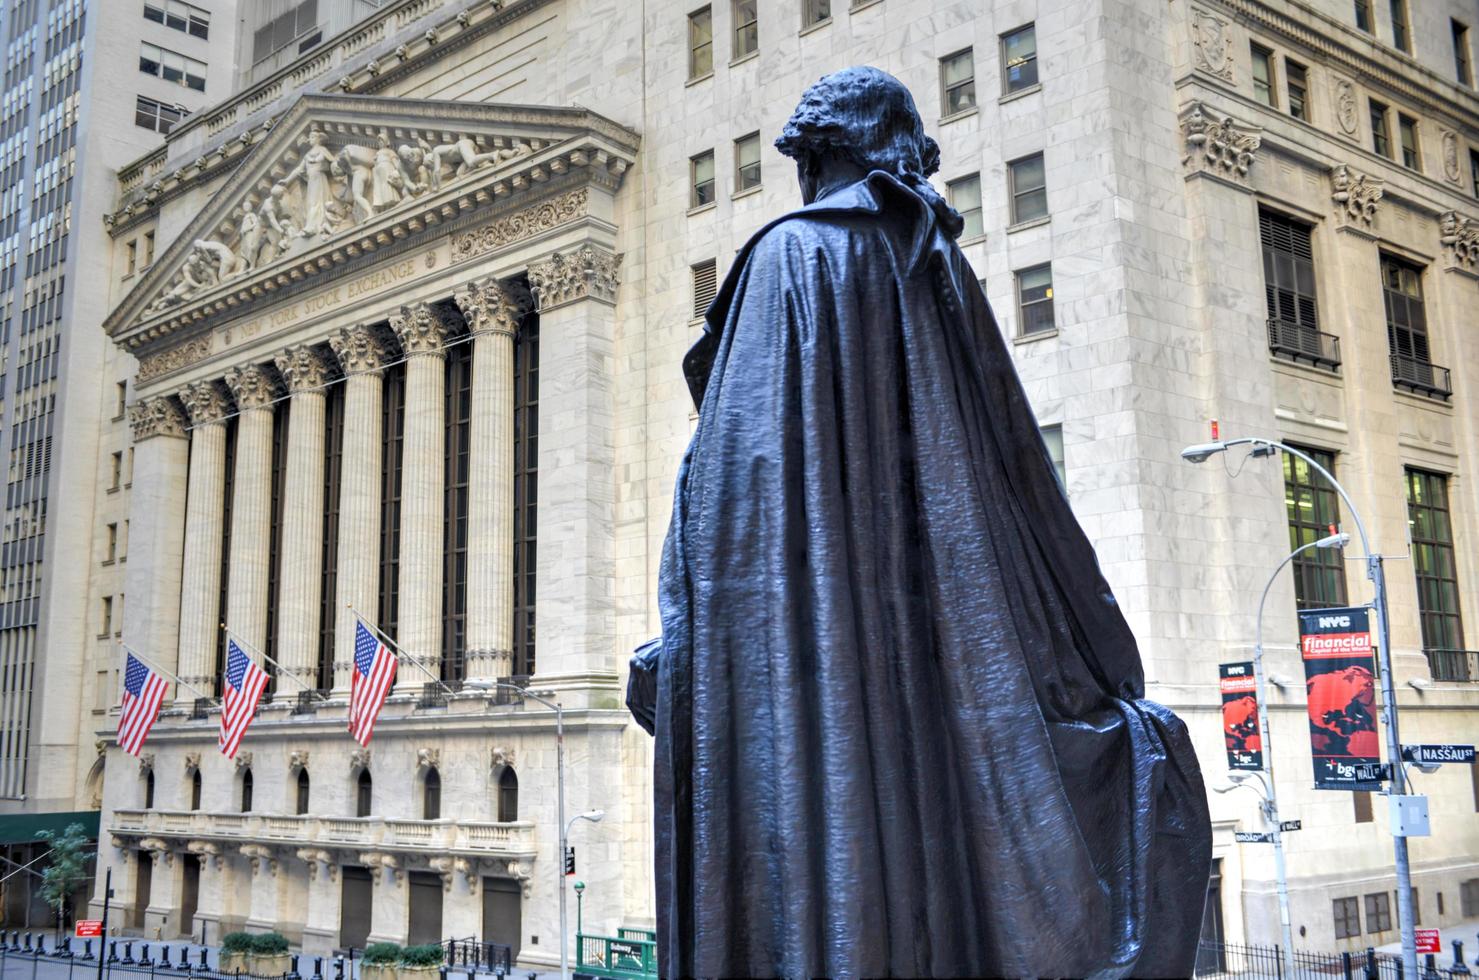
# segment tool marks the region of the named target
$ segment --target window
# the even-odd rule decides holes
[[[1373,823],[1373,814],[1372,793],[1365,791],[1357,791],[1352,793],[1354,819],[1355,823]]]
[[[200,771],[197,769],[192,772],[191,779],[190,802],[189,810],[194,811],[199,810],[201,806],[202,790],[202,777]]]
[[[1395,47],[1402,51],[1410,54],[1411,52],[1407,5],[1406,0],[1390,0],[1390,9],[1393,33],[1393,43]]]
[[[134,469],[135,447],[131,445],[127,451],[127,458],[125,486],[131,486]]]
[[[537,514],[539,421],[539,316],[531,312],[522,319],[514,348],[514,579],[513,676],[534,675],[536,667]]]
[[[304,0],[296,6],[290,8],[273,20],[256,30],[253,40],[253,62],[259,62],[302,38],[305,42],[299,46],[299,54],[308,49],[315,38],[304,37],[317,30],[317,0]]]
[[[1387,931],[1391,929],[1391,916],[1390,912],[1391,904],[1390,896],[1384,892],[1365,895],[1365,911],[1368,935]]]
[[[1276,107],[1273,63],[1274,57],[1272,52],[1256,44],[1251,44],[1251,69],[1255,98],[1267,105]]]
[[[357,777],[356,788],[356,817],[367,817],[371,815],[372,809],[372,779],[367,769],[362,769]]]
[[[437,768],[428,768],[423,781],[423,820],[436,820],[440,818],[440,806],[441,784]]]
[[[949,116],[971,109],[976,106],[976,95],[974,77],[973,50],[969,48],[965,50],[941,59],[942,115]]]
[[[210,16],[209,12],[179,0],[144,0],[144,18],[201,39],[208,39]]]
[[[1416,120],[1399,112],[1398,116],[1400,141],[1403,165],[1411,169],[1421,172],[1422,168],[1418,133]]]
[[[1339,526],[1339,497],[1329,483],[1305,461],[1291,454],[1283,454],[1283,466],[1286,503],[1291,551],[1328,535],[1332,525]],[[1292,560],[1297,609],[1341,607],[1347,604],[1347,591],[1344,557],[1339,549],[1310,548]],[[1299,447],[1328,471],[1334,473],[1335,457],[1333,453],[1318,449]]]
[[[1456,79],[1461,84],[1472,87],[1474,82],[1469,42],[1468,29],[1465,25],[1456,20],[1451,20],[1451,28],[1454,52]]]
[[[1309,121],[1307,68],[1301,64],[1285,58],[1285,71],[1288,100],[1288,110],[1291,116],[1299,120]]]
[[[1061,488],[1066,491],[1066,468],[1061,425],[1043,426],[1040,431]]]
[[[1465,918],[1479,916],[1479,878],[1471,878],[1460,883],[1461,909],[1461,916]]]
[[[459,681],[466,677],[467,583],[469,544],[469,502],[471,463],[471,439],[473,348],[470,343],[458,343],[447,349],[444,358],[444,476],[443,539],[441,553],[443,557],[442,640],[440,680]]]
[[[1417,588],[1422,638],[1435,679],[1468,680],[1458,588],[1458,576],[1446,476],[1410,468],[1405,471],[1409,530]]]
[[[127,556],[127,547],[130,524],[130,519],[125,519],[121,541],[121,546],[119,556],[119,560],[126,560]]]
[[[737,59],[755,52],[758,48],[758,0],[732,0],[732,20],[734,28],[734,44],[732,58]]]
[[[1475,812],[1479,812],[1479,760],[1476,760],[1471,766],[1471,780]],[[1442,902],[1441,893],[1439,893],[1439,911],[1441,916],[1442,910]]]
[[[1443,893],[1440,891],[1436,893],[1437,912],[1440,918],[1445,914],[1445,905]]]
[[[758,131],[735,141],[735,171],[736,175],[735,188],[737,192],[761,186],[760,140]]]
[[[135,124],[140,127],[152,130],[162,134],[168,134],[178,122],[189,114],[181,105],[167,105],[139,94],[136,98],[136,107]]]
[[[713,69],[712,25],[712,12],[709,6],[688,14],[689,58],[689,79],[695,79],[711,74]]]
[[[1045,183],[1044,156],[1040,153],[1009,163],[1009,175],[1012,195],[1011,218],[1013,225],[1048,216]]]
[[[1474,197],[1479,198],[1479,150],[1470,149],[1470,155],[1471,181]]]
[[[1359,30],[1374,34],[1372,23],[1372,13],[1369,0],[1354,0],[1355,23]]]
[[[153,770],[151,769],[146,772],[144,780],[144,809],[152,809],[154,805],[155,787],[155,778]]]
[[[1003,69],[1003,93],[1008,94],[1031,88],[1039,83],[1037,55],[1035,37],[1035,25],[1031,24],[1001,36],[1001,58]]]
[[[118,534],[118,527],[117,523],[110,523],[106,525],[106,555],[105,562],[111,562],[115,561],[117,556]]]
[[[112,632],[113,616],[113,597],[106,596],[101,598],[101,628],[99,636],[104,638]]]
[[[830,0],[803,0],[803,28],[814,26],[830,19]]]
[[[498,822],[513,822],[518,820],[518,780],[514,769],[510,766],[505,766],[499,776],[498,783],[497,818]]]
[[[251,812],[253,808],[253,777],[251,769],[247,767],[242,770],[240,778],[240,812],[245,813]]]
[[[1016,272],[1017,295],[1020,319],[1020,335],[1026,336],[1055,330],[1051,268],[1049,263]]]
[[[155,234],[152,230],[144,233],[143,240],[143,246],[142,267],[147,268],[152,265],[155,252]]]
[[[950,205],[960,214],[964,224],[960,239],[967,240],[980,238],[985,234],[982,208],[980,176],[976,174],[954,180],[947,184]]]
[[[1276,356],[1332,369],[1340,365],[1338,339],[1320,332],[1310,225],[1263,208],[1259,212],[1259,225],[1264,271],[1266,311],[1270,351]]]
[[[137,268],[137,240],[131,240],[125,244],[125,268],[124,277],[126,278],[133,275]]]
[[[1421,925],[1420,906],[1420,895],[1417,887],[1410,888],[1410,898],[1414,922],[1415,925]],[[1393,892],[1393,898],[1395,903],[1396,892]]]
[[[1358,937],[1361,933],[1358,900],[1354,897],[1334,899],[1333,906],[1335,939]]]
[[[714,153],[710,150],[690,158],[691,191],[690,200],[690,208],[697,208],[713,203],[715,198]]]
[[[153,75],[198,91],[205,91],[206,64],[173,51],[143,41],[141,48],[139,67],[142,73]]]
[[[1426,391],[1433,391],[1435,379],[1431,363],[1422,290],[1422,268],[1384,254],[1381,260],[1382,283],[1394,382]]]
[[[404,413],[406,381],[405,363],[389,366],[383,374],[382,415],[382,489],[381,504],[380,591],[379,629],[394,642],[397,635],[399,608],[399,571],[401,495],[403,482]]]
[[[296,778],[295,811],[296,815],[305,815],[309,813],[310,793],[311,788],[310,777],[305,768],[300,768]]]
[[[123,417],[126,411],[127,393],[127,381],[120,381],[115,384],[115,411],[114,418],[118,419]]]
[[[693,304],[692,317],[699,320],[704,317],[709,306],[715,298],[717,286],[716,271],[716,261],[711,259],[691,267]]]
[[[1369,109],[1374,151],[1380,155],[1390,158],[1392,155],[1389,131],[1388,110],[1386,105],[1375,100],[1370,100]]]

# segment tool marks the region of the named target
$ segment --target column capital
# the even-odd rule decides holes
[[[1331,167],[1329,174],[1336,218],[1342,223],[1365,228],[1374,226],[1378,211],[1378,206],[1384,194],[1384,181],[1356,170],[1342,163]]]
[[[367,374],[378,374],[389,360],[384,346],[376,330],[367,323],[341,329],[337,335],[330,337],[329,343],[342,368],[347,375]]]
[[[453,325],[451,319],[445,311],[424,302],[409,306],[403,306],[390,316],[390,324],[398,338],[404,353],[408,357],[426,355],[443,356],[443,350]]]
[[[587,243],[563,253],[557,252],[544,259],[530,264],[528,271],[531,291],[541,311],[579,300],[588,298],[614,305],[619,279],[620,255]]]
[[[189,417],[191,424],[195,426],[223,422],[233,408],[229,395],[218,380],[210,379],[188,385],[179,392],[179,397]]]
[[[133,439],[137,443],[156,436],[182,437],[186,436],[187,420],[184,412],[171,396],[163,395],[136,402],[129,410],[129,418]]]
[[[1218,115],[1213,108],[1194,100],[1181,110],[1180,118],[1185,150],[1183,163],[1189,174],[1214,177],[1241,189],[1247,189],[1249,172],[1262,141],[1261,128],[1242,125],[1226,114]]]
[[[481,280],[463,284],[454,291],[453,298],[465,318],[470,333],[475,336],[485,333],[512,337],[516,334],[519,320],[532,304],[532,298],[527,290],[515,284],[502,282],[491,276]]]
[[[288,347],[274,356],[274,362],[285,381],[290,393],[295,394],[308,390],[321,389],[329,380],[330,366],[317,348],[306,344]]]
[[[243,412],[258,409],[270,409],[271,404],[277,394],[277,386],[274,379],[261,364],[250,364],[230,370],[224,380],[233,393],[239,409]]]

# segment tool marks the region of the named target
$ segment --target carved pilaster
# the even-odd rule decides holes
[[[546,310],[575,301],[588,298],[614,305],[618,285],[621,256],[586,243],[567,253],[556,253],[529,266],[529,278],[531,290],[540,310]]]
[[[426,303],[419,303],[412,306],[404,306],[390,316],[390,324],[400,343],[406,357],[427,356],[443,356],[447,339],[452,329],[451,319],[443,310]]]
[[[1182,134],[1187,148],[1182,163],[1193,174],[1204,174],[1221,178],[1245,186],[1255,153],[1261,147],[1261,137],[1255,128],[1242,127],[1227,116],[1218,117],[1200,102],[1192,102],[1181,114]]]
[[[179,395],[192,424],[196,426],[221,422],[230,414],[233,408],[229,394],[217,380],[207,380],[190,384],[180,391]]]
[[[262,365],[249,364],[231,370],[227,375],[225,380],[233,395],[240,410],[245,411],[267,408],[272,404],[278,393],[275,379]]]
[[[1449,210],[1440,217],[1440,239],[1449,268],[1470,272],[1479,271],[1479,222]]]
[[[515,336],[520,318],[533,301],[528,292],[513,284],[502,283],[492,276],[480,281],[459,286],[454,293],[454,300],[464,316],[469,332],[474,336],[489,333],[511,337]]]
[[[296,392],[321,388],[327,383],[329,376],[329,366],[316,348],[308,345],[297,345],[288,348],[275,356],[274,361],[290,392]]]
[[[1332,198],[1336,206],[1336,216],[1344,223],[1369,228],[1373,225],[1378,211],[1378,205],[1383,195],[1383,181],[1358,172],[1342,163],[1330,169]]]
[[[158,436],[185,437],[187,422],[184,412],[171,396],[158,396],[137,402],[129,408],[129,418],[133,439],[137,443]]]
[[[1191,28],[1196,68],[1231,83],[1235,80],[1231,50],[1230,25],[1228,21],[1199,9],[1191,8]]]
[[[342,329],[336,336],[331,337],[329,342],[342,369],[346,375],[371,374],[380,372],[389,359],[378,333],[368,325],[359,325]]]

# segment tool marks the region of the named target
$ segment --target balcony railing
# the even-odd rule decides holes
[[[320,696],[319,692],[307,690],[297,692],[296,700],[291,713],[297,715],[315,714]]]
[[[196,698],[193,703],[192,711],[190,715],[190,720],[203,720],[208,718],[210,709],[215,705],[215,700],[211,698]]]
[[[1427,649],[1425,652],[1433,679],[1439,681],[1455,681],[1466,682],[1479,681],[1479,651],[1448,649]]]
[[[1394,353],[1389,356],[1394,386],[1444,401],[1448,401],[1452,394],[1450,369],[1413,357]]]
[[[1267,321],[1270,350],[1276,355],[1296,361],[1305,361],[1315,366],[1334,370],[1341,364],[1339,337],[1300,324],[1278,319],[1271,319]]]
[[[307,815],[223,814],[200,811],[114,810],[110,831],[122,836],[203,839],[210,840],[312,843],[435,853],[532,854],[533,823],[529,821],[499,823],[451,820],[401,820],[378,817],[323,817]]]

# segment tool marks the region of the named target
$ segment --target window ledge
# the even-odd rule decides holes
[[[759,51],[758,49],[732,59],[728,63],[729,67],[733,68],[744,63],[758,59]]]
[[[1002,95],[998,100],[998,104],[1003,104],[1017,100],[1041,91],[1042,87],[1040,82],[1022,89]]]
[[[108,632],[104,632],[96,635],[96,639],[102,641],[110,639],[110,635]]]
[[[688,209],[687,214],[693,216],[711,211],[717,209],[717,201],[714,201]]]
[[[126,416],[126,412],[122,413],[119,413],[112,417],[111,421],[116,422],[123,421]]]
[[[1012,341],[1014,345],[1022,345],[1044,340],[1058,336],[1059,330],[1055,328],[1051,330],[1038,331],[1030,334],[1020,335],[1016,336]]]
[[[715,73],[711,70],[707,73],[689,78],[685,83],[685,87],[691,87],[712,79]]]
[[[1046,225],[1051,222],[1051,215],[1047,215],[1041,217],[1020,222],[1007,226],[1006,233],[1013,233],[1029,229]]]
[[[115,559],[106,559],[101,562],[101,566],[111,566],[115,564]]]
[[[957,246],[964,247],[984,243],[990,237],[986,234],[981,234],[974,237],[957,239]]]
[[[850,6],[849,13],[854,13],[859,11],[882,3],[882,0],[859,0]]]
[[[116,485],[107,488],[106,493],[113,494],[118,492],[121,488]]]
[[[751,187],[732,192],[731,196],[731,200],[736,200],[755,195],[763,190],[763,184],[758,184]]]
[[[816,32],[832,24],[832,16],[827,17],[813,24],[805,26],[798,31],[798,36],[806,36]]]
[[[972,107],[949,115],[941,116],[937,122],[941,125],[950,123],[976,115],[978,112],[978,106],[970,106]]]

